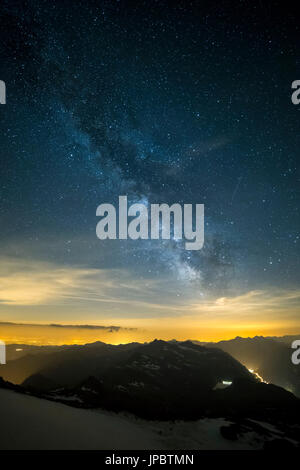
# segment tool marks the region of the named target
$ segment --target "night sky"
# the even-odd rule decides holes
[[[171,329],[183,324],[200,329],[214,325],[256,332],[299,330],[300,272],[299,255],[300,231],[299,214],[300,202],[299,179],[300,107],[291,103],[291,82],[300,78],[299,16],[292,6],[283,10],[283,2],[258,2],[145,1],[1,1],[1,52],[0,79],[7,83],[7,104],[0,107],[1,152],[0,163],[0,321],[45,322],[140,325],[146,319],[157,326],[169,323]],[[205,203],[205,245],[201,251],[186,251],[183,243],[174,240],[100,241],[96,236],[96,207],[103,202],[117,204],[118,195],[127,195],[130,203]]]

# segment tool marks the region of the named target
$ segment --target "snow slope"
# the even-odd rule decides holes
[[[0,450],[19,449],[94,449],[102,450],[143,449],[147,450],[154,449],[190,449],[194,450],[217,449],[239,450],[244,449],[258,449],[263,447],[264,443],[268,439],[255,432],[247,432],[235,441],[225,439],[220,432],[220,426],[227,426],[231,423],[222,418],[210,419],[206,418],[198,421],[148,421],[136,418],[132,415],[117,414],[103,410],[91,410],[75,408],[56,402],[46,400],[0,388]],[[275,428],[272,433],[272,437],[283,437]],[[259,423],[265,428],[270,427],[265,423]]]
[[[123,417],[113,414],[98,413],[94,411],[72,408],[65,405],[25,395],[19,394],[9,390],[0,390],[0,449],[101,449],[105,450],[116,449],[154,449],[159,446],[154,433],[144,429],[139,425]]]

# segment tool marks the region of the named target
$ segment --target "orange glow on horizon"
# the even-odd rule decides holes
[[[84,344],[99,341],[111,344],[124,344],[132,342],[148,342],[155,339],[170,340],[175,339],[181,341],[191,339],[206,342],[216,342],[222,340],[228,340],[236,337],[273,336],[296,335],[300,330],[300,328],[264,325],[263,326],[255,325],[236,326],[230,325],[222,327],[203,326],[197,325],[183,325],[170,322],[168,326],[164,324],[165,322],[157,321],[156,325],[150,324],[133,329],[120,328],[118,331],[111,331],[108,329],[93,329],[78,327],[69,327],[65,325],[57,327],[47,325],[5,324],[0,324],[0,338],[8,344],[56,345],[71,344]]]

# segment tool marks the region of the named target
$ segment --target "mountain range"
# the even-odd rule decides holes
[[[270,338],[237,338],[231,341],[201,344],[191,341],[178,342],[157,340],[146,344],[133,343],[115,346],[99,342],[81,346],[75,345],[70,346],[42,347],[21,345],[8,347],[8,363],[1,366],[0,388],[21,394],[77,408],[131,414],[145,420],[194,422],[209,420],[226,420],[228,424],[220,426],[219,431],[223,439],[240,442],[245,436],[254,435],[267,445],[276,440],[287,446],[300,444],[300,400],[291,392],[271,380],[263,381],[255,369],[260,371],[264,378],[277,377],[278,381],[284,381],[283,360],[279,351],[286,351],[288,345]],[[276,358],[279,365],[277,376],[274,371]],[[251,365],[254,370],[250,372],[244,364]],[[293,385],[297,384],[297,374],[295,374]],[[266,368],[270,363],[270,373]]]

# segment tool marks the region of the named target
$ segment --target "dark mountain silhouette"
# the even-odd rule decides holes
[[[116,360],[118,360],[119,354],[123,354],[135,347],[137,343],[115,346],[100,342],[90,344],[55,347],[29,347],[29,353],[17,359],[9,360],[9,355],[7,364],[1,366],[1,374],[4,379],[17,384],[21,384],[30,376],[39,373],[57,383],[67,386],[75,385],[88,376],[97,374],[98,370],[104,369],[108,367]]]
[[[45,392],[50,390],[54,390],[60,387],[60,385],[52,380],[46,377],[39,373],[30,376],[22,383],[22,387],[23,387],[28,390],[35,392]]]
[[[128,411],[147,419],[195,419],[205,416],[229,416],[240,419],[251,416],[261,419],[286,418],[291,419],[298,415],[299,401],[294,395],[279,387],[262,383],[240,363],[228,353],[211,345],[207,347],[195,344],[191,341],[181,342],[168,342],[155,340],[151,343],[114,346],[102,343],[65,349],[53,353],[29,355],[12,362],[6,371],[7,375],[16,373],[20,364],[28,369],[39,368],[21,384],[25,389],[36,395],[78,407],[95,408],[103,408],[115,411]]]
[[[23,383],[29,376],[40,373],[54,382],[66,387],[75,386],[89,376],[99,376],[108,368],[110,368],[121,360],[125,360],[132,351],[141,346],[138,342],[125,345],[114,346],[99,342],[80,346],[76,345],[66,346],[30,346],[22,345],[17,348],[16,345],[8,345],[7,352],[8,362],[5,366],[1,366],[1,374],[6,380],[19,384]],[[194,341],[194,343],[209,348],[218,348],[228,353],[247,368],[255,370],[266,381],[282,387],[300,397],[300,367],[294,365],[291,361],[292,350],[290,345],[296,336],[284,337],[266,337],[242,338],[238,337],[232,340],[215,343],[201,343]],[[174,341],[167,344],[175,344],[178,342]],[[23,350],[16,352],[16,349]]]
[[[5,381],[1,376],[0,379],[0,389],[5,389],[14,391],[22,393],[25,393],[25,388],[24,390],[21,386],[13,384],[7,381]]]
[[[78,408],[99,409],[116,412],[129,412],[141,418],[160,421],[173,420],[212,422],[227,421],[220,426],[221,439],[236,442],[246,442],[252,435],[261,442],[260,446],[269,445],[275,440],[283,446],[293,446],[300,442],[299,420],[300,416],[300,400],[291,393],[278,386],[261,382],[240,363],[227,352],[210,345],[208,347],[188,341],[182,342],[168,342],[156,340],[148,344],[133,344],[122,346],[113,346],[100,343],[84,346],[78,346],[53,352],[30,354],[12,362],[6,373],[16,374],[18,365],[26,366],[28,370],[38,366],[40,372],[35,372],[24,380],[21,387],[0,379],[0,388],[57,402]],[[234,344],[241,342],[238,337]],[[245,347],[244,354],[249,350]]]
[[[240,364],[227,354],[217,349],[209,349],[197,346],[190,342],[172,344],[162,341],[155,341],[149,344],[141,345],[126,355],[117,363],[97,376],[98,382],[95,387],[85,383],[70,392],[81,398],[81,402],[93,406],[103,406],[110,409],[119,410],[127,410],[144,417],[171,418],[191,418],[203,414],[211,397],[213,390],[217,383],[223,380],[232,381],[238,378],[244,378],[250,381],[255,381],[252,375]]]

